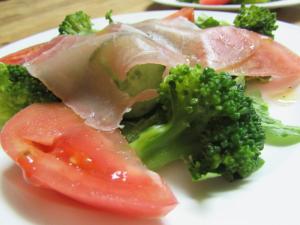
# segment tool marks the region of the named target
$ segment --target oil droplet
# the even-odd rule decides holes
[[[290,88],[285,91],[275,95],[271,97],[271,100],[275,100],[277,102],[285,104],[289,104],[297,102],[297,100],[299,97],[299,95],[294,88]]]

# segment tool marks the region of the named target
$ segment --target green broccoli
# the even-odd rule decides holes
[[[250,30],[267,36],[274,37],[273,31],[275,31],[278,27],[276,24],[276,13],[272,13],[269,9],[252,5],[249,7],[244,6],[246,5],[242,5],[239,14],[235,17],[234,22],[234,26]]]
[[[55,96],[37,79],[29,75],[29,74],[25,67],[18,65],[7,65],[3,63],[0,63],[0,125],[0,129],[6,121],[12,116],[23,108],[33,103],[44,102],[55,102],[60,100]]]
[[[89,34],[94,32],[94,30],[92,28],[93,25],[90,18],[87,14],[82,11],[79,11],[72,14],[66,16],[64,20],[59,26],[59,32],[62,36],[62,34],[71,35],[79,34],[80,35],[84,35]]]
[[[224,21],[220,21],[215,19],[216,18],[210,17],[206,16],[208,15],[201,14],[203,15],[198,16],[195,22],[196,25],[202,29],[211,28],[209,27],[223,26],[230,25],[230,24]]]
[[[106,12],[105,15],[105,19],[108,20],[109,24],[112,24],[114,22],[112,18],[112,12],[114,11],[110,10]]]
[[[241,28],[253,31],[274,38],[273,32],[279,27],[276,25],[276,13],[272,13],[269,9],[252,5],[249,8],[242,4],[240,11],[234,19],[234,23],[235,27]],[[218,20],[213,17],[209,17],[202,15],[196,19],[195,24],[199,27],[203,29],[219,26],[230,25],[230,23]],[[266,0],[261,0],[264,1]]]
[[[236,83],[233,77],[226,73],[218,73],[209,68],[202,69],[199,65],[192,68],[186,65],[181,65],[172,69],[169,74],[160,85],[159,92],[159,109],[154,112],[164,112],[159,114],[164,116],[158,122],[142,131],[137,136],[135,133],[135,140],[130,143],[144,163],[151,169],[156,170],[171,162],[182,158],[187,164],[194,180],[198,180],[208,173],[214,173],[219,174],[229,180],[232,180],[245,177],[249,175],[261,166],[263,161],[259,157],[261,151],[264,145],[264,132],[262,128],[260,119],[253,108],[252,101],[249,97],[245,96],[243,86]],[[127,131],[127,135],[131,133]]]

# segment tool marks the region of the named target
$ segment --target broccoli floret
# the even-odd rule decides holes
[[[105,19],[109,21],[109,24],[112,24],[114,22],[112,18],[112,12],[114,11],[110,10],[106,12],[105,15]]]
[[[201,68],[200,66],[190,67],[186,65],[180,65],[170,70],[170,73],[161,84],[159,90],[159,105],[165,117],[162,123],[158,123],[147,128],[141,132],[131,145],[145,164],[151,169],[156,170],[171,162],[182,158],[187,164],[194,180],[197,180],[208,173],[216,173],[221,175],[227,179],[232,180],[245,177],[249,175],[261,166],[263,161],[259,157],[261,151],[264,145],[264,132],[262,128],[260,119],[253,108],[252,101],[249,97],[245,96],[243,86],[236,83],[235,79],[226,73],[218,73],[209,68]]]
[[[26,68],[20,65],[7,65],[3,63],[0,63],[0,129],[6,121],[12,116],[23,108],[33,103],[50,102],[55,102],[60,100],[54,95],[37,79],[31,76],[26,69]]]
[[[252,5],[249,7],[244,6],[246,5],[242,5],[239,14],[235,17],[234,24],[237,27],[244,28],[264,35],[269,36],[273,38],[274,36],[273,31],[275,31],[278,27],[276,24],[276,13],[274,12],[272,13],[269,9]]]
[[[59,26],[59,32],[62,36],[62,34],[73,35],[77,34],[80,35],[84,35],[89,34],[94,32],[92,28],[93,25],[90,18],[87,14],[82,11],[79,11],[72,14],[66,16],[64,20]]]

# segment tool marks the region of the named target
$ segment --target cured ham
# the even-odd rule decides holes
[[[129,71],[138,65],[155,64],[164,66],[166,75],[169,67],[185,63],[193,65],[198,64],[211,67],[219,71],[226,71],[236,75],[251,76],[272,76],[270,82],[262,87],[269,93],[278,93],[290,87],[296,86],[300,81],[300,68],[299,57],[280,44],[265,36],[250,31],[229,26],[211,28],[202,30],[186,18],[181,16],[167,18],[160,20],[149,20],[131,25],[121,24],[114,24],[108,26],[100,32],[92,35],[82,36],[60,36],[45,45],[42,50],[36,51],[34,55],[26,58],[27,62],[25,64],[31,74],[39,79],[56,95],[91,126],[98,129],[107,131],[117,129],[124,114],[130,110],[135,103],[145,101],[153,98],[157,95],[154,89],[141,90],[137,93],[129,93],[120,87],[120,83],[125,82]]]
[[[172,50],[183,54],[189,61],[192,64],[198,63],[203,66],[208,66],[220,71],[226,71],[236,75],[251,76],[271,76],[271,80],[267,83],[261,85],[262,91],[268,94],[275,94],[284,91],[288,88],[297,86],[300,82],[300,57],[295,54],[285,47],[270,38],[251,31],[230,26],[216,27],[202,30],[184,17],[179,17],[174,19],[154,20],[149,20],[136,24],[135,26],[148,34],[150,38],[167,46]]]
[[[179,54],[177,54],[150,39],[140,31],[126,25],[111,25],[98,34],[83,36],[61,36],[53,40],[48,44],[53,47],[48,49],[38,56],[24,63],[28,70],[33,76],[39,79],[57,96],[68,106],[85,120],[87,124],[95,128],[108,131],[116,129],[119,125],[124,113],[128,111],[135,102],[144,101],[155,96],[152,90],[147,90],[134,96],[130,96],[125,92],[119,89],[113,79],[124,80],[128,71],[136,65],[145,64],[160,64],[168,68],[175,65],[185,63],[185,59]],[[108,50],[102,50],[108,43],[110,47]],[[51,42],[55,42],[52,46]]]

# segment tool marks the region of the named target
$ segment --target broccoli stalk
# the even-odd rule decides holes
[[[275,119],[270,116],[268,106],[263,100],[259,92],[253,92],[247,94],[252,98],[254,107],[257,113],[260,117],[262,121],[262,125],[266,135],[266,142],[267,144],[276,145],[288,145],[295,144],[300,142],[300,127],[296,126],[292,126],[283,124],[280,120]]]
[[[246,177],[262,165],[262,161],[259,156],[264,144],[264,133],[262,128],[260,119],[253,108],[252,101],[249,97],[245,96],[243,86],[236,83],[233,77],[226,73],[218,73],[209,68],[202,69],[199,65],[192,68],[185,65],[181,65],[172,69],[169,74],[160,85],[159,92],[159,106],[165,117],[161,120],[163,122],[155,124],[142,131],[134,141],[130,144],[135,150],[144,163],[151,169],[156,170],[175,160],[182,159],[187,163],[194,180],[199,180],[204,175],[211,172],[219,174],[230,180]]]
[[[59,26],[59,32],[60,34],[73,35],[77,34],[80,35],[84,35],[89,34],[94,32],[94,30],[92,28],[93,25],[90,18],[87,14],[82,11],[79,11],[72,14],[66,16],[64,20]]]
[[[3,63],[0,63],[0,106],[1,104],[0,113],[0,129],[6,121],[16,113],[27,106],[33,103],[50,102],[55,102],[60,100],[54,95],[37,79],[31,76],[26,69],[26,68],[20,65],[7,65]]]

